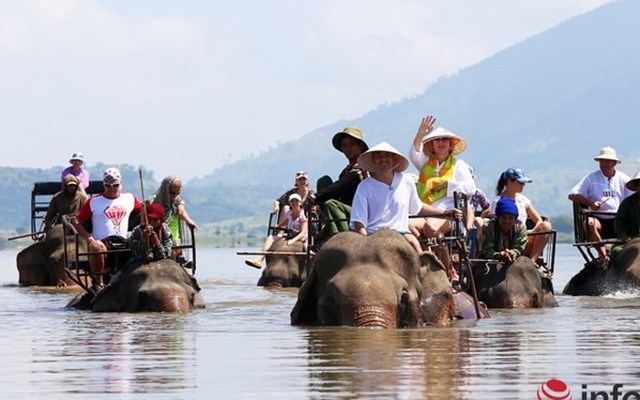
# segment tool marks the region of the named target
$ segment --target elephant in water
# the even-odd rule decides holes
[[[306,256],[278,255],[267,255],[266,260],[266,268],[263,270],[262,275],[257,284],[258,286],[275,287],[300,287],[306,278],[308,273],[307,268]],[[276,240],[269,250],[277,252],[304,252],[303,243],[297,242],[290,246],[287,244],[286,240]]]
[[[550,279],[541,277],[536,266],[530,258],[525,256],[520,256],[510,264],[497,263],[484,265],[480,263],[473,264],[474,278],[479,300],[483,302],[490,308],[532,308],[553,307],[557,306]]]
[[[614,261],[610,262],[608,267],[602,265],[597,260],[586,264],[584,268],[569,281],[563,290],[563,294],[572,295],[600,296],[626,290],[637,290],[640,286],[640,237],[627,242],[621,251],[616,257]]]
[[[391,328],[413,327],[429,324],[445,324],[455,318],[456,306],[451,287],[442,266],[433,256],[423,254],[422,261],[427,264],[422,267],[420,258],[411,245],[396,231],[380,230],[366,237],[353,232],[342,232],[330,238],[318,252],[311,272],[299,291],[298,299],[291,313],[291,324],[298,325],[349,326]]]
[[[66,273],[64,262],[64,237],[65,231],[62,224],[56,224],[51,227],[47,233],[43,241],[34,243],[19,252],[17,256],[17,266],[19,273],[19,284],[25,286],[37,285],[38,286],[59,286],[76,285]],[[76,252],[75,236],[71,234],[67,234],[67,250],[69,258],[74,259]],[[87,249],[85,240],[79,240],[78,252],[86,253]]]
[[[77,297],[68,304],[69,307],[84,309],[90,309],[94,312],[178,312],[185,313],[192,310],[205,307],[197,282],[188,272],[172,259],[165,259],[141,264],[135,264],[125,267],[122,274],[92,298],[88,293]]]

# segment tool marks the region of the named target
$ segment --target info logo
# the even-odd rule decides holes
[[[572,400],[571,392],[569,388],[563,381],[556,379],[551,379],[545,383],[540,386],[537,391],[537,400]]]

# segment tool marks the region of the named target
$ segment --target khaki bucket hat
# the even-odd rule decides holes
[[[407,169],[409,165],[407,158],[396,149],[387,142],[381,142],[381,143],[373,147],[367,151],[361,154],[358,158],[358,165],[363,168],[370,172],[376,172],[376,166],[373,160],[373,154],[376,152],[386,152],[391,153],[397,156],[398,161],[394,168],[395,172],[401,172]]]
[[[342,139],[346,136],[351,137],[361,142],[364,146],[364,151],[367,151],[369,148],[365,141],[364,142],[364,137],[361,129],[353,126],[348,126],[341,131],[335,134],[332,140],[332,145],[333,143],[334,148],[341,152],[342,152],[341,145]]]
[[[616,150],[608,146],[601,149],[599,155],[594,158],[595,161],[604,160],[611,160],[615,161],[619,164],[622,162],[617,156]]]
[[[451,139],[452,146],[451,155],[457,155],[463,152],[467,147],[466,141],[459,136],[452,132],[442,127],[438,127],[425,136],[422,141],[425,148],[428,153],[433,153],[433,147],[428,143],[435,139],[440,138],[447,138]]]

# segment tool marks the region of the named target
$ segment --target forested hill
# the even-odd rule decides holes
[[[362,128],[370,146],[386,140],[403,152],[407,151],[423,114],[435,114],[439,124],[467,139],[470,147],[460,156],[475,167],[478,184],[490,195],[501,171],[511,166],[522,167],[535,181],[524,189],[542,214],[553,216],[572,213],[566,192],[585,174],[597,168],[593,158],[603,146],[614,146],[624,162],[619,168],[630,175],[639,170],[640,147],[638,143],[640,77],[640,25],[636,22],[640,11],[640,1],[625,0],[610,4],[570,20],[431,85],[421,95],[391,104],[383,105],[357,119],[338,121],[308,133],[300,132],[300,138],[266,151],[258,156],[227,165],[202,178],[187,182],[185,189],[191,215],[202,223],[249,215],[266,215],[274,198],[292,186],[295,171],[303,169],[309,172],[312,182],[321,175],[328,174],[335,178],[346,162],[344,157],[331,146],[331,136],[345,126],[356,125]],[[57,180],[58,167],[50,171],[6,168],[0,168],[3,210],[0,214],[0,225],[6,227],[28,222],[29,193],[36,176],[48,175]],[[133,175],[131,186],[135,187],[135,168],[128,171]],[[90,166],[91,171],[102,169]]]

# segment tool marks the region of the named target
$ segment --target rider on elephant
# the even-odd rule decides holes
[[[292,193],[288,198],[289,208],[285,214],[285,218],[277,224],[281,228],[285,228],[288,237],[286,242],[288,246],[292,246],[298,242],[303,243],[303,248],[306,252],[308,225],[308,219],[302,207],[302,199],[300,195],[296,193]],[[266,252],[272,247],[276,239],[273,235],[268,235],[261,249],[262,253],[257,259],[245,260],[245,264],[258,269],[262,268],[262,263],[266,256]],[[278,237],[278,240],[282,240],[282,237]]]
[[[469,198],[475,194],[476,186],[467,163],[458,157],[467,147],[467,142],[461,137],[442,127],[433,128],[437,118],[431,115],[427,115],[422,119],[409,150],[409,158],[419,172],[417,184],[418,195],[423,202],[440,209],[443,214],[455,207],[454,193],[463,194]],[[418,237],[422,235],[427,238],[447,236],[454,226],[453,221],[442,218],[432,217],[411,219],[410,224],[410,230]],[[434,252],[447,268],[453,263],[446,246],[439,246],[434,248]],[[467,215],[467,220],[463,222],[467,230],[471,229],[474,218],[473,213],[468,206]]]
[[[320,205],[320,209],[324,218],[329,220],[320,234],[319,239],[328,237],[340,232],[349,231],[349,218],[351,214],[351,204],[357,188],[361,181],[367,177],[367,172],[358,165],[358,157],[370,148],[364,140],[364,136],[361,129],[354,126],[348,126],[334,135],[331,141],[335,149],[344,154],[350,162],[340,173],[338,180],[334,182],[326,175],[319,178],[317,185],[316,204]]]
[[[332,140],[334,148],[343,153],[348,160],[348,164],[339,175],[339,179],[335,183],[326,175],[318,179],[317,186],[316,202],[320,207],[324,217],[330,220],[325,227],[326,231],[321,232],[320,236],[329,236],[342,231],[348,231],[351,207],[356,190],[361,181],[368,176],[367,172],[358,165],[357,161],[360,154],[368,150],[368,146],[365,141],[361,129],[354,127],[346,127],[341,131],[335,134]]]
[[[103,175],[104,193],[90,197],[84,204],[78,214],[74,224],[79,235],[87,241],[91,255],[89,261],[92,271],[97,274],[96,288],[102,287],[103,280],[103,273],[106,268],[108,244],[113,237],[125,242],[129,226],[129,218],[132,213],[139,213],[141,209],[141,203],[132,193],[121,192],[121,178],[120,171],[115,168],[108,168]],[[82,224],[90,220],[92,224],[92,232],[88,232]]]
[[[599,165],[599,169],[585,176],[570,192],[569,199],[586,207],[594,213],[588,217],[587,226],[589,233],[589,240],[593,242],[600,242],[605,239],[617,236],[614,226],[614,216],[623,200],[633,193],[626,185],[630,178],[621,171],[616,170],[616,166],[622,162],[618,157],[614,148],[604,147],[594,159]],[[602,262],[607,262],[609,258],[603,245],[598,245],[596,249]]]
[[[80,180],[76,176],[69,174],[64,177],[64,189],[54,195],[49,204],[47,212],[43,220],[43,231],[47,233],[53,224],[61,222],[61,216],[66,215],[75,216],[86,200],[87,196],[84,190],[79,189]]]
[[[146,206],[148,224],[142,223],[134,228],[130,238],[131,260],[136,261],[157,261],[163,259],[170,258],[172,250],[172,234],[168,225],[163,222],[165,218],[165,213],[163,207],[159,204],[153,203]]]
[[[625,243],[632,239],[640,236],[640,172],[625,184],[626,188],[634,193],[624,199],[621,203],[616,214],[614,221],[614,228],[617,238]],[[622,244],[611,249],[612,259],[614,259],[622,249]]]
[[[511,263],[522,254],[527,242],[527,235],[526,228],[522,223],[518,222],[517,217],[519,213],[518,208],[514,200],[503,196],[497,203],[495,212],[496,218],[483,227],[481,257],[485,259],[496,259],[507,263]]]

